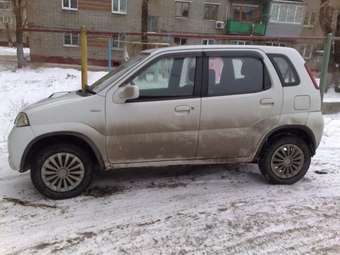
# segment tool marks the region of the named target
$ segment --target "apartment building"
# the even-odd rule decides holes
[[[127,47],[130,55],[142,47],[138,45],[139,37],[125,36],[123,32],[141,32],[141,10],[142,0],[48,0],[30,0],[28,19],[30,27],[39,27],[73,29],[79,29],[83,24],[90,30],[116,32],[121,33],[113,38],[113,59],[119,62],[124,58],[124,48]],[[185,32],[215,34],[224,34],[224,28],[229,2],[224,0],[199,0],[195,1],[173,0],[167,1],[149,0],[149,32]],[[30,40],[31,48],[31,60],[36,61],[47,61],[73,63],[78,63],[79,57],[79,36],[75,34],[41,33],[32,32]],[[107,57],[107,49],[108,37],[89,37],[89,62],[95,64],[104,64]],[[178,37],[174,38],[150,38],[151,42],[174,44],[213,43],[212,41],[202,39],[196,40]],[[218,27],[218,21],[222,21]]]
[[[309,2],[315,0],[217,0],[149,0],[148,32],[178,33],[177,37],[149,37],[149,42],[153,43],[152,47],[157,47],[157,43],[170,45],[228,43],[246,44],[247,42],[241,40],[235,41],[217,41],[207,37],[212,34],[253,35],[261,36],[284,37],[298,36],[304,32],[305,13],[308,13]],[[29,27],[36,27],[70,29],[78,29],[84,24],[89,30],[98,31],[106,31],[118,33],[112,40],[112,54],[116,63],[121,62],[126,54],[132,55],[141,49],[139,36],[127,36],[125,32],[141,32],[141,12],[142,0],[37,0],[30,0],[28,15]],[[79,35],[68,33],[42,33],[32,32],[30,36],[31,56],[32,61],[46,61],[72,63],[79,63]],[[93,64],[106,65],[109,38],[104,36],[89,36],[89,62]],[[207,38],[189,38],[181,37],[180,33],[189,33],[206,34]],[[264,42],[269,45],[284,45],[288,43],[274,42]]]
[[[8,45],[9,37],[10,37],[14,38],[15,32],[14,34],[15,28],[15,17],[13,13],[12,7],[11,0],[0,0],[0,44],[3,45]]]

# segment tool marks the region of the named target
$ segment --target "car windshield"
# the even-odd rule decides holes
[[[99,92],[104,89],[109,85],[113,83],[116,79],[120,77],[126,73],[139,63],[145,59],[149,54],[146,53],[142,53],[130,59],[126,62],[121,65],[117,68],[110,72],[94,83],[90,86],[90,90],[95,92]],[[104,82],[108,80],[109,80],[113,81],[109,83]]]

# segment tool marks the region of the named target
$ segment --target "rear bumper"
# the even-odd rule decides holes
[[[9,137],[8,138],[8,149],[9,155],[8,159],[9,163],[10,166],[13,170],[22,172],[25,169],[21,169],[22,165],[22,160],[25,150],[34,137],[33,131],[32,131],[31,127],[24,127],[18,128],[14,127],[10,133]]]
[[[321,112],[311,112],[308,117],[307,124],[307,125],[312,131],[314,135],[315,139],[315,149],[317,149],[321,141],[323,133],[324,127],[324,121],[323,116]]]

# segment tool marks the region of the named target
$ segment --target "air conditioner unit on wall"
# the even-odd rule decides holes
[[[221,21],[216,21],[216,29],[219,30],[223,30],[225,27],[225,22]]]

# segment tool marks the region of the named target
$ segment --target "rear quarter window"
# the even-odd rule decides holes
[[[278,54],[270,54],[268,55],[278,74],[281,81],[283,87],[294,86],[296,86],[300,84],[300,79],[296,70],[289,58],[284,55]]]

